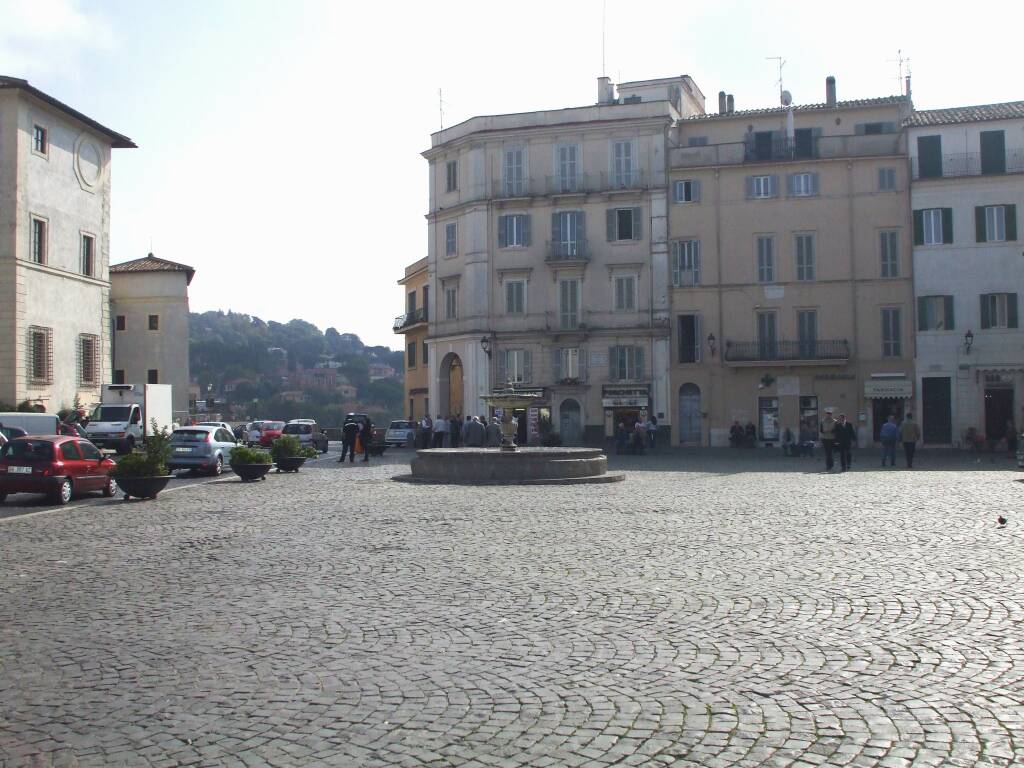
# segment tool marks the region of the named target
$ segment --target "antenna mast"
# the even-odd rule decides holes
[[[602,76],[606,76],[606,10],[607,0],[602,0],[602,38],[601,42],[602,48],[602,68],[601,66]]]
[[[768,60],[774,60],[778,62],[778,79],[777,83],[779,87],[780,101],[782,97],[783,87],[783,68],[786,62],[781,56],[775,56],[771,57],[764,57]]]
[[[898,86],[899,92],[903,95],[907,95],[904,91],[904,86],[905,82],[904,77],[904,65],[906,65],[908,77],[910,73],[910,57],[904,58],[902,54],[902,50],[898,48],[897,58],[887,60],[887,63],[898,63]]]
[[[443,130],[443,98],[442,91],[439,87],[438,93],[439,101],[439,111],[440,125],[440,129]]]

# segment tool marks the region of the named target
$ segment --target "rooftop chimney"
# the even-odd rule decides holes
[[[598,78],[598,104],[615,104],[614,87],[609,77],[603,76]]]
[[[836,87],[836,80],[834,76],[828,76],[826,79],[826,106],[829,108],[835,108],[837,104]]]
[[[735,104],[733,95],[729,94],[727,97],[727,113],[732,114],[735,110]]]
[[[727,111],[727,96],[725,91],[720,91],[718,95],[718,110],[719,114],[725,114]]]

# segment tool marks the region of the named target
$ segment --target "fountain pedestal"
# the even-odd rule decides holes
[[[510,450],[490,448],[427,449],[418,451],[411,464],[412,474],[394,479],[410,482],[476,485],[530,485],[604,483],[623,481],[624,477],[621,473],[607,474],[607,457],[599,448],[530,448]]]

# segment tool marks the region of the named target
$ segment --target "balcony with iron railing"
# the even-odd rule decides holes
[[[569,262],[586,263],[590,257],[587,239],[580,239],[565,241],[547,241],[546,246],[546,262],[551,263],[562,263]]]
[[[735,365],[828,365],[849,360],[850,356],[849,342],[845,339],[835,340],[792,341],[726,341],[722,359],[727,363]]]
[[[777,139],[757,145],[756,140],[687,147],[675,147],[670,150],[670,165],[674,168],[745,164],[750,163],[797,161],[805,159],[825,159],[886,156],[900,154],[903,150],[903,140],[900,134],[872,134],[864,135],[822,136],[814,137],[809,141],[790,141],[785,138]]]
[[[932,159],[916,156],[911,159],[913,180],[968,177],[973,176],[994,176],[1024,173],[1024,149],[1009,149],[1004,154],[962,153],[941,155],[940,158]]]
[[[651,174],[637,168],[631,171],[594,173],[557,174],[540,178],[526,177],[511,177],[494,179],[491,186],[492,199],[512,199],[532,197],[542,195],[584,194],[603,192],[636,191],[648,189],[651,183]]]
[[[427,308],[419,308],[406,313],[396,318],[394,322],[393,329],[394,333],[401,333],[406,331],[417,325],[422,324],[427,322]]]
[[[545,189],[547,194],[552,195],[583,194],[597,191],[599,187],[599,179],[595,174],[585,173],[564,173],[545,177]]]

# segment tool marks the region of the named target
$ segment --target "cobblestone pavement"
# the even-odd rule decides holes
[[[1008,462],[922,456],[915,472],[875,469],[875,454],[861,453],[853,473],[824,475],[811,462],[766,460],[719,451],[612,460],[629,474],[625,483],[601,486],[490,488],[411,486],[388,479],[407,470],[403,454],[365,466],[320,465],[257,485],[231,479],[185,488],[155,502],[102,501],[81,508],[0,521],[0,766],[662,766],[1004,766],[1024,764],[1024,514],[1017,513],[1024,488]],[[1012,518],[1004,530],[995,525],[1001,512]]]

